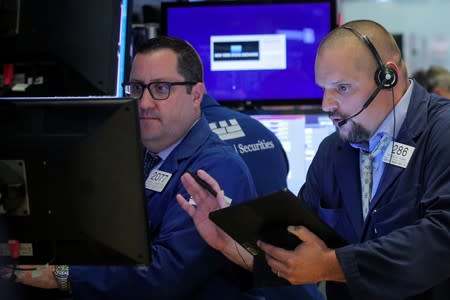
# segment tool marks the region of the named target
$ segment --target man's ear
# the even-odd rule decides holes
[[[205,93],[206,93],[206,88],[203,82],[199,82],[192,86],[192,90],[191,93],[193,97],[193,101],[198,102],[199,106],[201,102]]]

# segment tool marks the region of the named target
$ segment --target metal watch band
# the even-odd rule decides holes
[[[59,289],[63,291],[69,291],[70,289],[70,284],[68,279],[69,275],[69,266],[67,265],[55,265],[53,269],[53,273],[56,279],[58,286]]]

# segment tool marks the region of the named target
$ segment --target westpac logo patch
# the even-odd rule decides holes
[[[223,141],[237,138],[246,136],[244,132],[239,124],[236,119],[230,119],[228,120],[224,120],[216,122],[213,122],[209,123],[209,125],[212,131],[218,135]]]

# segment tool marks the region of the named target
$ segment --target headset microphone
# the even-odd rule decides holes
[[[374,91],[369,97],[360,110],[356,113],[338,122],[338,126],[341,127],[347,123],[350,120],[362,113],[372,102],[378,94],[383,87],[383,81],[382,84],[378,85],[376,89]]]

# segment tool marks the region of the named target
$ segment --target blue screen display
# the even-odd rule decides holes
[[[209,93],[221,102],[230,101],[260,102],[266,104],[277,103],[321,103],[322,90],[315,84],[314,73],[314,61],[319,43],[335,25],[335,1],[327,1],[317,1],[261,3],[217,2],[162,3],[162,34],[179,37],[190,42],[200,55],[204,63],[206,87]]]
[[[289,161],[289,173],[287,179],[287,186],[293,193],[297,194],[305,181],[307,172],[312,161],[323,139],[334,132],[335,128],[333,124],[326,113],[294,113],[290,114],[282,114],[250,115],[260,122],[273,132],[281,142]]]

